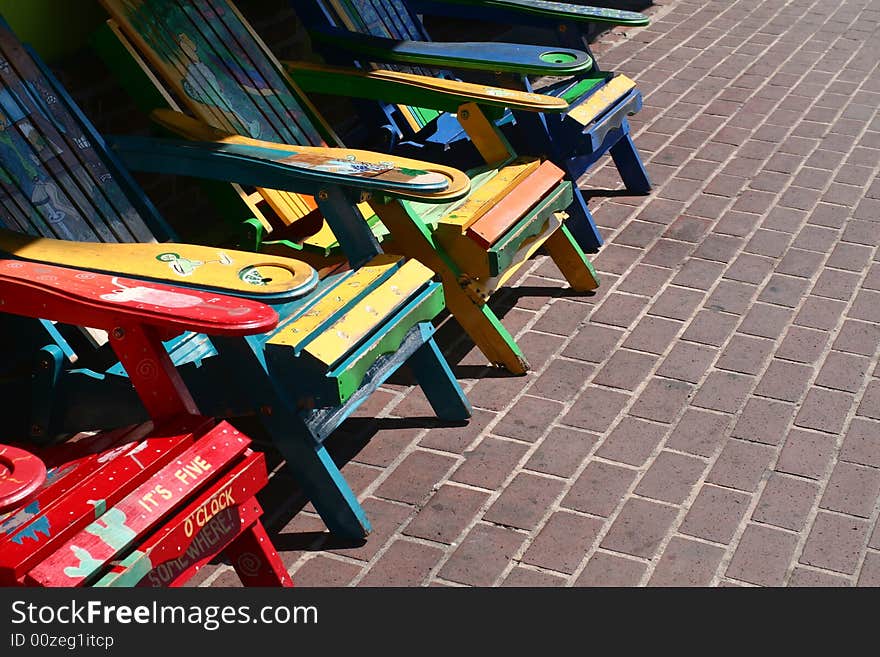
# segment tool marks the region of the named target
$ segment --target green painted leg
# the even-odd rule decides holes
[[[364,511],[353,492],[325,448],[314,440],[300,417],[276,406],[271,416],[261,416],[262,422],[271,435],[274,443],[286,461],[287,466],[312,503],[331,533],[342,538],[361,539],[370,533],[371,527]]]
[[[599,285],[599,279],[592,264],[578,245],[566,226],[562,225],[559,229],[545,241],[544,246],[546,250],[568,282],[572,289],[579,291],[590,291],[596,289]]]
[[[471,407],[466,397],[434,340],[432,337],[416,351],[407,361],[433,409],[439,418],[446,420],[467,420],[471,415]],[[427,326],[427,330],[434,330]]]

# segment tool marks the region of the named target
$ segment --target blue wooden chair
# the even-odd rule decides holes
[[[563,113],[506,112],[498,121],[517,151],[544,153],[574,181],[574,201],[568,210],[567,226],[585,252],[595,252],[603,241],[576,181],[605,154],[610,153],[629,193],[644,194],[650,190],[650,181],[631,137],[627,117],[641,109],[641,95],[628,77],[599,71],[590,57],[577,50],[495,43],[440,43],[431,41],[417,14],[404,0],[304,0],[292,4],[309,29],[313,44],[330,63],[355,62],[366,69],[382,66],[400,70],[440,69],[439,77],[454,77],[442,69],[501,71],[516,74],[523,89],[532,91],[531,75],[565,76],[562,80],[539,91],[565,100],[570,107]],[[390,152],[407,153],[422,152],[421,157],[435,157],[436,147],[445,150],[468,137],[456,117],[421,108],[383,102],[377,110],[359,105],[369,124],[382,127],[391,138],[387,146]],[[293,71],[294,78],[308,91],[327,91],[326,86]],[[497,8],[491,3],[477,3],[478,7],[467,7],[477,13]]]
[[[428,268],[415,261],[381,253],[369,228],[355,212],[361,194],[380,193],[389,199],[430,197],[432,189],[445,200],[450,180],[438,173],[362,163],[354,152],[335,149],[258,148],[239,144],[170,143],[142,138],[120,139],[110,148],[35,54],[18,42],[5,22],[0,30],[0,247],[8,257],[47,262],[234,294],[270,302],[281,319],[278,329],[243,338],[212,337],[190,332],[166,341],[166,349],[204,414],[225,419],[255,414],[269,432],[292,472],[332,533],[360,538],[370,530],[363,510],[322,443],[388,377],[407,364],[439,417],[460,422],[470,416],[468,403],[433,339],[432,320],[444,309],[443,291]],[[167,242],[174,234],[130,176],[119,156],[146,169],[252,184],[265,180],[278,189],[312,195],[343,245],[353,268],[320,278],[307,264],[287,258]],[[79,431],[117,427],[149,419],[123,367],[96,337],[47,321],[38,324],[3,316],[4,357],[1,375],[5,431],[43,441]],[[120,282],[114,297],[150,302],[150,292]],[[187,307],[185,295],[173,301]],[[143,376],[150,375],[150,364],[145,362]]]

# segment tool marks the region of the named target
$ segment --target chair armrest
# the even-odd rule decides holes
[[[317,26],[309,30],[312,39],[329,47],[346,51],[362,59],[379,62],[404,63],[439,68],[471,69],[508,72],[526,75],[569,75],[591,69],[593,65],[592,59],[586,52],[558,47],[549,47],[493,42],[438,42],[404,41],[358,33],[337,27]]]
[[[599,23],[618,26],[647,26],[650,22],[650,18],[638,12],[543,0],[409,0],[409,4],[414,12],[468,18],[476,18],[502,22],[534,24],[536,22],[553,24],[566,23]]]
[[[463,198],[470,190],[470,181],[466,174],[450,167],[367,151],[341,148],[294,146],[253,139],[223,132],[198,120],[170,110],[156,110],[151,114],[157,122],[192,141],[125,136],[107,137],[108,144],[131,168],[146,171],[199,177],[298,193],[314,195],[327,186],[338,186],[400,198],[439,203]]]
[[[536,112],[562,113],[569,108],[565,100],[552,96],[402,72],[383,70],[365,71],[359,69],[296,61],[283,61],[282,65],[298,85],[308,93],[318,93],[379,100],[391,103],[418,106],[440,111],[455,112],[463,103],[474,102],[480,105]]]
[[[241,336],[265,332],[277,326],[278,316],[273,309],[261,303],[244,299],[114,276],[19,260],[1,259],[0,264],[0,298],[3,312],[112,331],[120,326],[147,325],[175,334],[188,330],[212,335]]]

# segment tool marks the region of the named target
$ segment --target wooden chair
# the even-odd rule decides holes
[[[474,19],[488,22],[519,26],[540,27],[554,31],[559,44],[565,47],[585,50],[592,56],[589,41],[585,39],[590,33],[602,27],[644,27],[650,23],[650,19],[639,12],[600,6],[543,0],[405,0],[413,13],[442,16],[463,19]]]
[[[432,41],[415,9],[405,0],[304,0],[292,4],[300,17],[306,22],[315,47],[332,63],[356,63],[365,70],[392,66],[396,71],[433,70],[438,77],[456,79],[447,69],[503,73],[505,82],[527,91],[534,90],[529,76],[549,75],[563,78],[539,91],[568,102],[569,107],[561,113],[509,111],[497,119],[514,148],[528,153],[545,153],[573,181],[573,201],[566,224],[585,252],[596,252],[603,241],[577,182],[605,153],[610,154],[629,193],[648,194],[652,185],[631,137],[627,117],[641,109],[641,95],[633,81],[623,75],[601,72],[586,53],[557,46],[544,47],[497,43],[456,43]],[[468,136],[457,118],[431,109],[385,102],[377,109],[359,105],[368,125],[386,126],[386,134],[390,135],[389,153],[418,153],[429,159],[438,147],[447,150]],[[504,2],[437,3],[425,8],[425,12],[437,7],[479,17],[500,9]],[[293,72],[294,78],[306,91],[328,92],[327,79],[306,72]],[[506,3],[524,12],[528,21],[551,15],[546,3],[513,2]],[[573,6],[553,2],[557,13]],[[638,18],[638,25],[646,20],[639,14],[625,12]],[[607,10],[594,10],[590,17]]]
[[[277,325],[278,316],[270,307],[250,300],[18,260],[0,259],[0,297],[3,301],[3,312],[104,329],[151,420],[145,424],[87,435],[50,447],[0,445],[0,586],[180,586],[206,563],[222,553],[228,558],[244,585],[289,586],[293,584],[260,521],[262,510],[255,496],[269,482],[264,456],[249,449],[250,440],[227,423],[202,416],[160,340],[188,330],[237,337],[269,331]],[[119,295],[119,289],[141,290],[140,299]]]
[[[119,160],[35,55],[21,45],[5,25],[0,25],[0,223],[0,249],[13,257],[183,285],[212,292],[227,292],[270,302],[282,320],[278,328],[237,339],[187,332],[165,342],[169,355],[206,416],[225,418],[257,416],[286,460],[289,469],[330,530],[341,536],[362,538],[370,526],[360,504],[324,447],[324,440],[391,375],[407,364],[439,417],[457,422],[469,418],[470,408],[433,338],[432,320],[444,309],[443,291],[428,268],[415,261],[381,252],[366,223],[349,218],[356,208],[350,197],[377,190],[389,198],[452,194],[448,175],[363,161],[355,151],[300,149],[259,149],[249,146],[130,140],[118,149],[135,162],[150,148],[149,168],[161,168],[164,153],[168,171],[253,184],[253,175],[279,188],[314,196],[346,248],[352,267],[320,278],[308,264],[291,258],[166,242],[174,236]],[[0,393],[9,407],[3,419],[6,430],[42,441],[76,432],[114,428],[149,419],[124,367],[91,336],[62,324],[5,317],[0,328],[7,346],[0,368]],[[150,301],[151,293],[120,281],[115,298]]]
[[[340,71],[322,68],[313,71],[317,77],[327,76],[338,93],[395,93],[455,110],[469,129],[485,163],[471,174],[471,193],[463,200],[445,205],[390,201],[375,196],[368,204],[391,234],[383,247],[418,259],[438,274],[443,283],[447,307],[490,361],[518,375],[527,372],[528,364],[523,352],[485,302],[542,245],[576,291],[592,290],[599,284],[591,265],[562,223],[571,200],[571,184],[563,180],[564,172],[550,162],[534,157],[517,158],[494,124],[487,120],[483,107],[564,108],[565,103],[554,98],[415,76],[389,78],[350,70]],[[322,130],[326,139],[337,139],[320,119],[282,67],[231,4],[223,0],[202,0],[180,3],[163,0],[101,0],[113,19],[102,47],[106,62],[119,73],[127,87],[141,90],[162,80],[163,94],[154,94],[154,101],[186,108],[195,118],[167,109],[153,111],[154,118],[166,128],[191,139],[270,146],[264,139],[294,145]],[[300,133],[294,134],[290,117],[295,117]]]

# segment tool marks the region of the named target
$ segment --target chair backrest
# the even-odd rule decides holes
[[[402,0],[306,0],[295,4],[299,15],[311,25],[344,28],[353,32],[398,40],[431,41],[418,18]],[[398,111],[416,132],[442,114],[436,110],[411,106],[397,106]],[[380,64],[368,63],[371,67],[431,76],[436,76],[437,72],[419,67],[385,63]]]
[[[217,128],[254,138],[298,145],[326,146],[324,135],[332,134],[330,128],[321,122],[316,111],[299,97],[294,85],[276,60],[234,7],[223,0],[190,0],[186,2],[171,0],[101,0],[105,8],[135,43],[137,48],[162,75],[179,99],[193,114]]]
[[[122,33],[116,36],[129,41],[137,57],[163,80],[166,88],[180,105],[196,117],[218,129],[265,140],[297,145],[341,145],[339,139],[282,68],[278,61],[233,5],[223,0],[192,0],[185,2],[170,0],[100,0]],[[243,200],[269,229],[273,223],[259,203],[260,196],[284,225],[290,225],[317,207],[311,197],[261,188],[254,193],[238,189]]]
[[[172,237],[171,230],[104,144],[99,135],[36,56],[19,42],[6,23],[0,17],[0,227],[36,236],[95,242],[136,242],[165,241]]]

